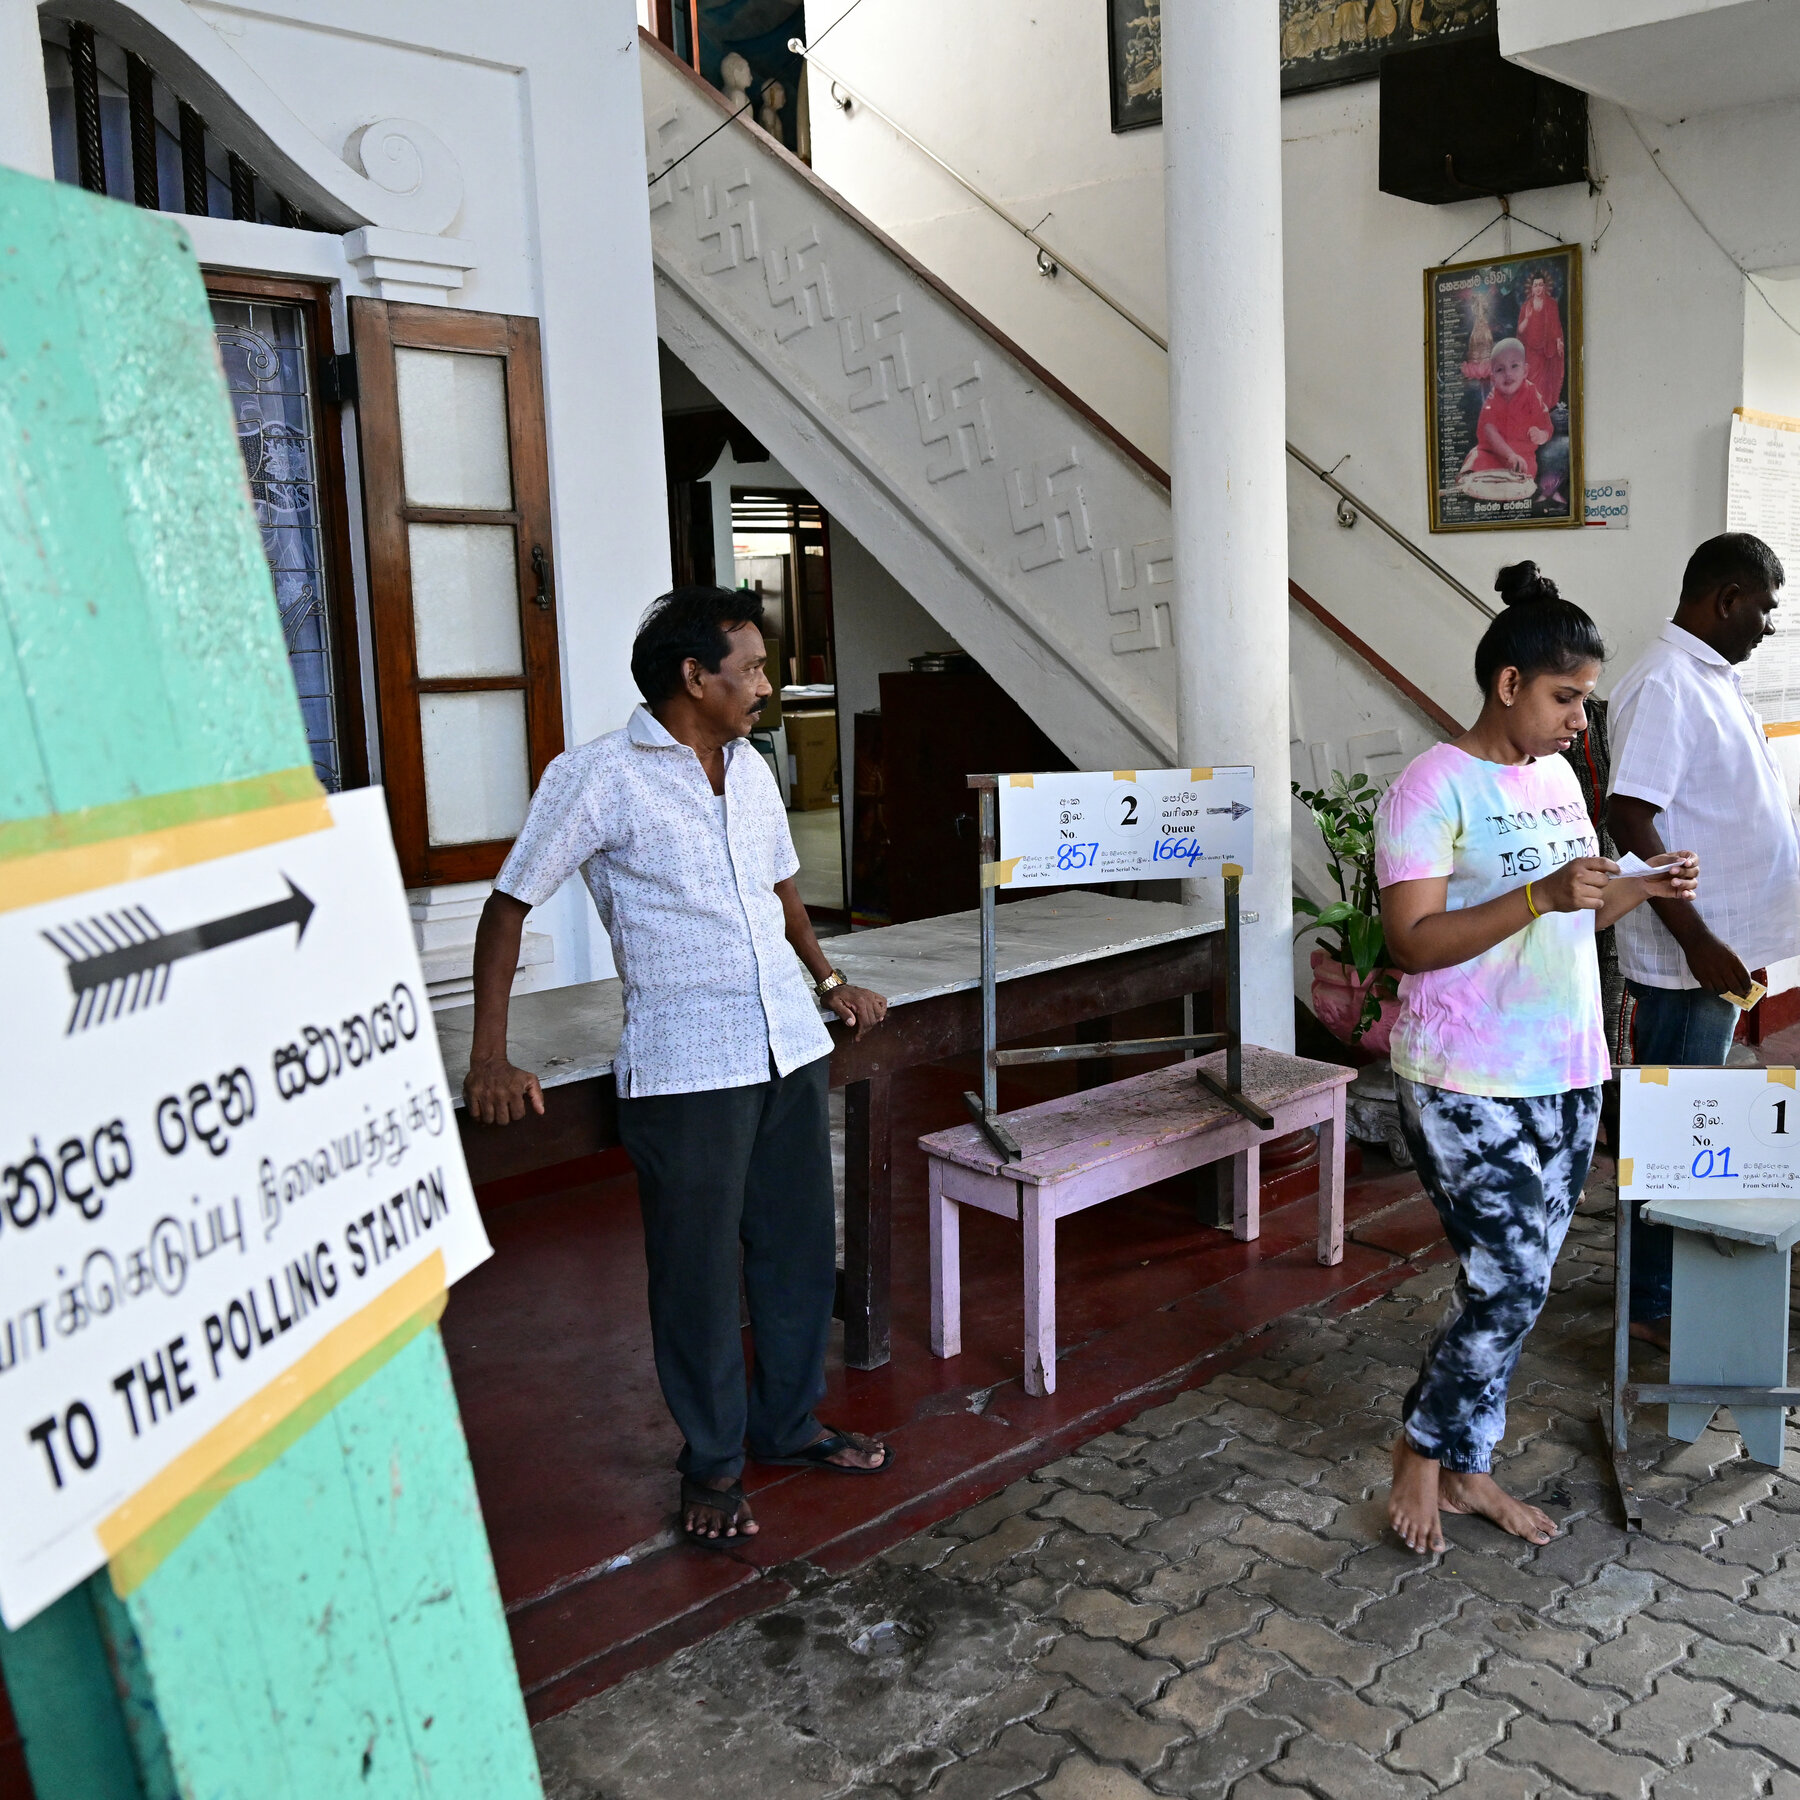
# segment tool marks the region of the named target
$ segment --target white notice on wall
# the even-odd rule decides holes
[[[1077,885],[1123,880],[1217,875],[1227,862],[1251,871],[1253,768],[1245,766],[1173,770],[1015,774],[999,776],[1000,863],[996,886]]]
[[[1726,530],[1749,532],[1769,543],[1788,570],[1800,570],[1800,420],[1740,408],[1734,413],[1730,436]],[[1769,724],[1800,721],[1800,607],[1784,604],[1775,615],[1775,631],[1742,667],[1742,690],[1753,709]]]
[[[1770,1199],[1800,1197],[1800,1099],[1794,1068],[1625,1068],[1621,1070],[1621,1191],[1627,1199]]]
[[[1630,500],[1630,480],[1621,478],[1612,480],[1590,479],[1584,483],[1585,494],[1583,528],[1622,530],[1629,528]]]
[[[467,1174],[379,789],[332,797],[329,828],[123,884],[0,913],[8,1024],[0,1039],[0,1411],[0,1615],[14,1628],[80,1580],[490,1253]]]

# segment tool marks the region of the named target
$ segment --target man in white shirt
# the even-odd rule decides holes
[[[886,1016],[883,997],[847,983],[821,950],[794,881],[798,863],[775,778],[747,739],[769,696],[760,597],[749,591],[683,587],[655,601],[634,640],[631,672],[645,699],[625,728],[564,753],[548,766],[482,916],[475,951],[475,1017],[466,1104],[482,1124],[506,1124],[545,1107],[537,1078],[506,1059],[507,1002],[525,918],[579,868],[610,938],[623,989],[625,1025],[614,1067],[620,1136],[636,1167],[644,1224],[654,1356],[665,1399],[686,1440],[681,1455],[683,1528],[690,1541],[716,1547],[758,1531],[740,1484],[746,1446],[761,1461],[875,1474],[892,1460],[884,1444],[822,1425],[816,1417],[836,1287],[835,1205],[826,1104],[831,1039],[818,1014],[821,997],[860,1036]],[[739,1249],[756,1353],[747,1398],[739,1312]]]
[[[1647,1065],[1724,1064],[1740,1012],[1732,997],[1748,995],[1753,971],[1800,952],[1800,834],[1780,770],[1735,671],[1771,631],[1785,572],[1772,549],[1752,535],[1731,532],[1703,542],[1687,564],[1675,617],[1615,687],[1609,710],[1613,752],[1607,822],[1620,849],[1647,858],[1677,844],[1698,854],[1701,882],[1693,902],[1652,901],[1619,922],[1618,957],[1632,1004],[1632,1061]],[[1672,1231],[1633,1222],[1632,1312],[1638,1335],[1665,1342],[1652,1323],[1668,1317]]]

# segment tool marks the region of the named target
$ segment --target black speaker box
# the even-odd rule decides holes
[[[1587,175],[1587,95],[1501,58],[1496,35],[1481,35],[1389,54],[1380,63],[1379,187],[1383,192],[1429,204],[1442,204],[1582,181]]]

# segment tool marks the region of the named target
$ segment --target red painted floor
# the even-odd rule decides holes
[[[1383,1165],[1353,1179],[1348,1200],[1350,1244],[1339,1268],[1322,1269],[1314,1258],[1315,1200],[1265,1201],[1263,1238],[1248,1245],[1196,1220],[1193,1178],[1165,1184],[1068,1219],[1059,1233],[1059,1391],[1033,1400],[1021,1388],[1021,1250],[1017,1225],[973,1210],[964,1211],[964,1354],[944,1362],[929,1354],[924,1161],[916,1137],[959,1121],[972,1069],[944,1064],[896,1080],[893,1360],[877,1372],[847,1371],[834,1351],[822,1417],[832,1424],[883,1434],[897,1450],[892,1471],[874,1479],[795,1470],[749,1470],[761,1535],[727,1554],[672,1542],[679,1437],[663,1408],[651,1363],[634,1178],[587,1165],[534,1179],[541,1192],[482,1195],[496,1256],[452,1291],[443,1328],[528,1705],[540,1719],[793,1590],[782,1566],[803,1561],[835,1573],[947,1515],[1217,1368],[1247,1333],[1321,1298],[1364,1298],[1401,1279],[1440,1235],[1414,1180]],[[1029,1104],[1073,1080],[1064,1068],[1002,1093],[1005,1107]]]

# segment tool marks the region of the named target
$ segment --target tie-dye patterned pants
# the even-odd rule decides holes
[[[1426,1348],[1419,1375],[1403,1401],[1404,1428],[1414,1448],[1452,1472],[1487,1472],[1495,1445],[1504,1437],[1507,1390],[1526,1337],[1548,1296],[1551,1274],[1592,1161],[1602,1092],[1596,1087],[1530,1098],[1473,1096],[1395,1078],[1402,1126],[1420,1177],[1462,1265],[1444,1317]]]

